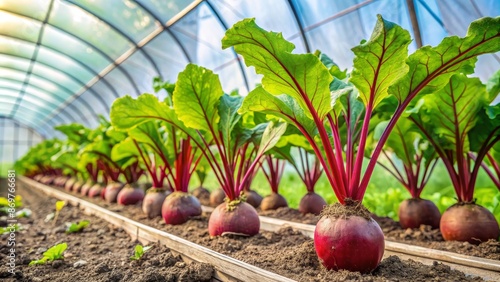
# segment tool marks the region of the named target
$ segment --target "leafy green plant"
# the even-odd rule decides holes
[[[46,251],[43,253],[43,257],[42,258],[38,260],[34,260],[29,263],[30,266],[35,265],[42,265],[49,261],[59,260],[63,260],[64,258],[63,254],[64,252],[67,248],[67,243],[61,243],[50,248]]]
[[[0,227],[0,235],[5,234],[7,234],[12,232],[16,232],[22,229],[20,224],[16,223],[10,226],[4,227]]]
[[[136,245],[134,251],[134,255],[130,257],[130,260],[139,260],[146,252],[152,248],[152,246],[148,246]]]
[[[69,223],[67,227],[66,232],[67,234],[79,232],[81,231],[90,224],[90,221],[86,220],[83,220],[76,223]]]

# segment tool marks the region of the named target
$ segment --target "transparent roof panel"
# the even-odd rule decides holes
[[[0,35],[0,53],[12,55],[31,59],[34,51],[35,49],[35,45],[12,38],[5,36]]]
[[[244,79],[242,75],[238,61],[234,60],[234,61],[227,65],[223,68],[215,69],[214,72],[219,75],[219,79],[221,80],[222,87],[225,92],[229,93],[234,90],[238,90],[238,93],[243,94],[241,95],[247,94],[248,91],[245,85]]]
[[[172,26],[172,31],[184,47],[188,53],[192,62],[196,63],[208,68],[216,68],[235,58],[235,54],[230,50],[222,50],[221,45],[221,41],[225,32],[220,22],[206,3],[201,3],[196,9],[192,11]]]
[[[161,20],[163,24],[167,23],[169,21],[180,12],[188,6],[195,1],[185,0],[138,0],[137,2],[141,3],[146,9],[152,13]]]
[[[0,10],[12,11],[12,12],[36,19],[42,22],[46,15],[50,2],[49,0],[40,0],[36,1],[30,0],[2,0],[0,3]]]
[[[13,108],[13,104],[11,104],[0,102],[0,114],[1,112],[0,116],[2,116],[11,112]],[[0,98],[1,100],[1,95]]]
[[[81,0],[69,0],[68,3],[70,3],[88,11],[98,17],[105,20],[115,27],[119,27],[119,30],[132,38],[135,43],[138,43],[157,29],[161,25],[155,21],[154,17],[145,11],[138,5],[132,1],[127,0],[123,1],[103,1]]]
[[[106,116],[109,110],[108,105],[104,105],[96,99],[94,95],[91,92],[91,91],[86,90],[80,97],[77,101],[84,101],[92,105],[92,109],[95,114],[101,114]],[[76,103],[71,103],[76,106],[77,106]],[[81,109],[81,106],[77,108]]]
[[[0,10],[0,34],[25,40],[33,42],[37,41],[38,36],[41,26],[40,22],[27,17],[21,16],[16,15],[12,13]]]
[[[142,53],[136,52],[132,56],[122,63],[122,67],[132,76],[133,80],[137,82],[137,85],[141,93],[147,92],[150,93],[153,91],[152,84],[154,77],[159,75],[154,69],[152,65],[147,61],[145,57]]]
[[[135,91],[133,84],[124,74],[120,69],[116,68],[109,73],[104,77],[116,88],[116,89],[119,95],[122,96],[129,95],[133,97],[136,97],[139,93]]]
[[[29,67],[30,63],[30,61],[26,59],[10,55],[2,54],[0,54],[0,66],[7,68],[10,68],[22,71],[27,71]]]
[[[60,84],[65,86],[68,90],[72,92],[76,92],[80,90],[82,86],[82,85],[69,77],[63,73],[59,71],[42,66],[44,65],[39,64],[35,64],[32,71],[35,74],[42,77],[49,77],[52,81],[56,81]]]
[[[19,92],[17,90],[9,88],[0,88],[0,96],[1,98],[0,103],[1,101],[6,102],[15,102],[18,96]]]
[[[65,75],[69,77],[71,76],[85,83],[86,82],[91,79],[95,76],[95,74],[84,68],[79,64],[72,60],[66,57],[62,56],[47,49],[40,48],[38,55],[38,59],[42,64],[35,64],[35,66],[40,66],[49,69],[45,66],[41,65],[44,64],[48,65],[53,68],[53,72],[59,70],[60,73],[65,73]]]
[[[70,3],[65,2],[55,1],[53,9],[49,19],[49,24],[54,25],[54,26],[67,32],[101,50],[110,57],[115,60],[125,52],[132,47],[132,44],[110,27],[89,13]]]
[[[175,81],[178,73],[183,70],[188,61],[180,46],[176,42],[174,38],[168,33],[164,31],[142,48],[155,60],[155,61],[161,73],[165,80]]]
[[[108,60],[105,56],[98,52],[98,50],[90,45],[86,44],[72,36],[71,36],[51,26],[47,26],[45,29],[42,44],[58,51],[84,64],[92,69],[96,72],[100,72],[104,68],[109,65],[112,61]],[[60,43],[64,41],[64,45]]]
[[[21,82],[11,80],[3,79],[0,75],[0,89],[4,89],[4,88],[8,89],[17,90],[21,90],[22,84]]]
[[[209,0],[210,3],[223,20],[228,27],[243,19],[252,17],[256,18],[257,24],[267,30],[282,32],[285,39],[286,38],[300,36],[300,31],[296,20],[290,8],[289,1],[283,0],[277,0],[271,1],[265,0],[243,1],[219,0]],[[305,49],[301,41],[301,45],[296,45],[296,52],[305,52]]]

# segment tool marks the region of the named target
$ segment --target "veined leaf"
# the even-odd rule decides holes
[[[267,151],[273,148],[279,140],[280,138],[286,130],[287,124],[285,123],[278,123],[270,122],[264,131],[258,150],[258,154],[259,156],[263,154]]]
[[[500,51],[500,17],[494,18],[483,18],[472,22],[468,30],[466,37],[462,38],[456,36],[446,37],[437,47],[424,46],[408,57],[409,72],[397,82],[389,88],[389,93],[393,94],[397,97],[399,101],[403,101],[409,94],[426,94],[435,92],[444,87],[448,82],[451,76],[456,73],[461,73],[468,74],[473,73],[474,68],[478,55]]]
[[[491,76],[488,80],[486,86],[487,91],[489,95],[489,97],[488,101],[491,102],[497,97],[500,92],[500,70],[499,70]]]
[[[222,134],[223,142],[227,148],[231,146],[232,133],[237,123],[241,120],[241,116],[237,113],[243,101],[243,97],[239,96],[230,96],[225,94],[220,98],[220,103],[218,107],[218,111],[220,118],[219,125],[219,130]]]
[[[408,46],[411,41],[409,32],[394,23],[385,20],[378,14],[378,19],[370,40],[352,49],[355,55],[354,62],[354,69],[351,75],[350,82],[356,86],[359,91],[360,97],[365,106],[371,105],[374,109],[388,94],[388,88],[395,81],[407,73],[408,67],[405,63],[408,53]]]
[[[417,152],[418,147],[416,147],[415,141],[419,139],[420,137],[419,133],[415,130],[413,123],[409,120],[405,118],[401,118],[398,122],[389,136],[385,145],[386,148],[388,148],[396,154],[396,156],[406,164],[411,166],[411,164],[415,163],[415,156]],[[388,123],[388,121],[384,121],[379,123],[376,127],[374,133],[374,138],[379,139],[381,135]]]
[[[439,136],[443,142],[440,144],[443,148],[455,150],[457,145],[463,144],[465,153],[469,151],[469,140],[467,137],[468,132],[474,127],[478,119],[477,117],[486,100],[486,92],[485,87],[478,78],[469,78],[464,75],[460,74],[451,77],[448,85],[428,99],[430,103],[425,107],[429,107],[425,126],[431,129],[433,133]]]
[[[138,125],[151,120],[164,120],[180,128],[184,128],[184,125],[178,119],[173,109],[161,102],[152,94],[142,94],[136,99],[134,99],[128,95],[115,100],[111,108],[110,116],[112,125],[118,130],[126,131]]]
[[[183,72],[179,73],[173,97],[174,109],[179,119],[188,127],[199,130],[210,131],[211,129],[215,132],[218,131],[217,126],[219,119],[218,106],[221,98],[224,94],[218,76],[208,69],[189,63]]]
[[[276,116],[283,119],[288,123],[294,124],[298,123],[303,126],[306,131],[312,136],[315,134],[316,128],[313,120],[307,117],[303,109],[301,108],[296,100],[290,96],[283,94],[284,95],[275,96],[266,91],[260,85],[247,95],[238,113],[245,113],[249,111],[259,112]]]
[[[284,39],[281,33],[268,32],[262,29],[255,23],[255,19],[244,19],[236,24],[226,32],[225,36],[222,40],[223,49],[233,46],[236,52],[244,57],[246,65],[255,67],[256,72],[263,75],[262,84],[263,88],[274,95],[288,94],[296,100],[308,117],[312,117],[311,111],[315,111],[321,120],[331,109],[329,85],[333,79],[328,70],[314,54],[291,54],[295,46]]]
[[[155,121],[152,120],[144,123],[128,131],[129,136],[133,139],[140,143],[147,145],[151,150],[155,152],[156,155],[160,157],[164,156],[167,160],[169,158],[169,152],[164,143],[164,140],[160,134],[159,130],[159,124]],[[170,156],[172,158],[175,156]]]

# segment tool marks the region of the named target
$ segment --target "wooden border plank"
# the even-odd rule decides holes
[[[159,242],[174,251],[191,260],[212,264],[218,274],[216,278],[225,281],[231,281],[238,280],[242,281],[277,282],[291,282],[296,281],[232,258],[168,233],[135,221],[82,199],[78,198],[67,193],[37,182],[31,179],[20,176],[20,180],[26,184],[35,188],[52,197],[67,201],[73,205],[77,205],[87,213],[101,218],[109,222],[114,225],[121,227],[135,239],[147,241]]]

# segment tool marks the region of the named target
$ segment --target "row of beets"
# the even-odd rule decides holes
[[[153,94],[143,94],[135,99],[129,96],[121,97],[113,103],[110,114],[112,128],[95,134],[84,142],[92,142],[79,151],[78,157],[96,157],[83,162],[86,172],[81,172],[97,183],[99,168],[106,175],[105,180],[116,180],[121,173],[130,185],[116,193],[119,188],[101,188],[79,183],[67,184],[72,191],[113,199],[114,193],[121,204],[135,203],[143,198],[146,213],[158,214],[162,202],[162,215],[167,223],[180,223],[201,211],[198,200],[186,194],[189,181],[200,162],[206,161],[225,195],[225,201],[216,207],[209,220],[209,234],[215,236],[230,233],[253,235],[258,234],[260,224],[257,212],[246,200],[254,201],[249,188],[258,167],[268,167],[264,172],[274,193],[260,208],[284,205],[284,199],[277,194],[277,185],[283,166],[269,154],[292,163],[308,189],[307,198],[315,199],[304,206],[324,207],[324,201],[314,196],[314,184],[321,173],[325,175],[339,202],[323,209],[314,234],[315,249],[322,264],[329,269],[370,272],[380,263],[384,250],[384,237],[381,229],[361,203],[379,158],[384,153],[392,166],[381,163],[411,192],[413,199],[402,204],[401,223],[411,226],[424,222],[436,226],[438,221],[425,221],[440,214],[426,201],[420,200],[420,195],[438,158],[442,161],[450,177],[459,202],[447,210],[440,220],[441,230],[446,239],[476,242],[499,238],[499,226],[490,212],[474,204],[474,190],[479,171],[482,167],[500,189],[500,180],[496,178],[491,168],[500,173],[496,158],[500,139],[500,105],[491,105],[500,90],[500,73],[493,77],[492,87],[487,88],[479,79],[467,76],[474,71],[477,56],[500,51],[500,17],[480,19],[472,23],[465,38],[447,37],[436,47],[424,46],[408,56],[411,33],[379,16],[371,38],[354,47],[353,72],[342,71],[331,59],[319,52],[312,54],[293,54],[294,45],[284,39],[280,33],[268,32],[256,25],[254,18],[242,20],[229,29],[222,41],[222,48],[233,48],[262,78],[262,82],[245,97],[224,93],[218,75],[205,68],[190,64],[179,74],[175,85],[165,87],[169,95],[162,102]],[[144,196],[141,189],[128,187],[137,181],[142,172],[152,180],[152,192]],[[309,158],[291,150],[296,145],[316,158],[308,164]],[[81,144],[80,130],[67,136]],[[101,140],[114,140],[114,145],[102,147]],[[169,195],[162,189],[165,183],[174,192]],[[400,158],[397,162],[391,160],[393,156]],[[298,155],[302,162],[293,161]]]

